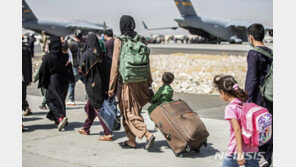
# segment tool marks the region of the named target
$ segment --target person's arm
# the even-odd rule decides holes
[[[246,80],[245,85],[245,89],[250,97],[248,101],[251,102],[252,102],[253,96],[255,92],[256,87],[260,86],[258,84],[259,77],[258,72],[258,60],[254,52],[256,51],[251,51],[248,53],[247,62],[248,66]]]
[[[30,52],[32,51],[28,51],[28,55],[29,66],[29,78],[30,76],[29,83],[30,86],[33,79],[33,74],[32,76],[33,71],[32,64],[32,60],[31,56],[29,56],[30,55],[32,54]]]
[[[113,54],[111,70],[110,75],[109,91],[108,93],[109,97],[112,97],[114,95],[117,84],[119,73],[118,69],[119,67],[119,59],[120,53],[121,41],[119,39],[115,39],[114,43],[114,47]]]
[[[158,89],[158,90],[150,101],[152,103],[156,102],[157,101],[158,101],[162,94],[163,90],[162,86],[161,88]]]
[[[231,119],[230,121],[234,130],[235,136],[237,147],[237,161],[239,165],[240,166],[245,164],[244,153],[243,155],[242,146],[242,134],[241,129],[239,123],[237,119]]]
[[[72,53],[70,49],[69,47],[67,52],[69,56],[68,61],[70,64],[72,60]]]
[[[86,55],[87,57],[86,53],[87,55],[86,51],[85,53],[81,55],[81,58],[79,63],[78,61],[79,64],[78,69],[78,73],[82,75],[86,73],[88,71],[85,71]]]

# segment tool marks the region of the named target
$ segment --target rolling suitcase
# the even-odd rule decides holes
[[[198,116],[197,113],[193,112],[191,108],[184,101],[180,100],[181,101],[176,101],[168,103],[165,103],[157,107],[153,110],[151,114],[151,118],[159,129],[174,152],[177,157],[183,157],[182,153],[187,152],[193,151],[198,152],[201,147],[207,145],[207,138],[209,134],[204,124]]]

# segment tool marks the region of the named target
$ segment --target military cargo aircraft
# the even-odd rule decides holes
[[[33,30],[34,31],[40,33],[44,30],[46,34],[50,35],[61,36],[65,36],[73,33],[76,29],[80,29],[84,34],[86,34],[91,31],[92,32],[102,33],[106,28],[111,29],[107,27],[105,21],[103,24],[99,24],[91,23],[87,21],[79,21],[66,23],[64,22],[57,22],[38,20],[37,18],[26,2],[25,0],[22,0],[22,27],[25,29]]]
[[[246,32],[247,27],[251,25],[251,23],[239,21],[223,21],[206,18],[198,16],[195,11],[190,0],[174,0],[175,3],[180,13],[182,18],[175,19],[179,27],[171,27],[157,28],[149,29],[143,21],[144,28],[148,30],[174,29],[174,30],[180,27],[188,30],[191,34],[200,36],[204,38],[209,42],[214,41],[219,43],[222,41],[228,41],[231,43],[240,43],[248,41],[247,37]],[[273,37],[273,28],[268,26],[264,26],[269,35]]]

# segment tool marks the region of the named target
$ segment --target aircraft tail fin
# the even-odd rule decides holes
[[[22,0],[22,19],[25,20],[37,20],[37,18],[34,14],[33,12],[28,5],[25,0]]]
[[[195,11],[195,10],[192,5],[191,0],[174,0],[175,3],[182,17],[191,16],[197,16],[196,12]]]

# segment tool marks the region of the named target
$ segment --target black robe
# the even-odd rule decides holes
[[[86,92],[93,107],[98,110],[101,106],[103,102],[109,96],[107,95],[108,91],[109,81],[111,68],[111,64],[112,60],[108,56],[103,53],[100,47],[98,39],[95,34],[91,34],[87,39],[86,44],[84,50],[85,51],[82,57],[80,64],[80,68],[84,74],[86,81],[85,85],[86,89]]]
[[[33,34],[29,39],[28,44],[31,50],[31,56],[34,57],[34,43],[36,40],[36,39]]]
[[[47,113],[47,118],[58,123],[58,119],[66,116],[66,111],[65,102],[68,90],[69,80],[71,77],[68,71],[72,67],[66,66],[69,55],[61,53],[61,47],[62,45],[60,40],[58,37],[54,37],[51,41],[49,45],[49,53],[45,55],[43,62],[41,65],[39,73],[39,82],[38,87],[43,87],[47,89],[46,96],[48,106],[50,110],[48,114]]]

